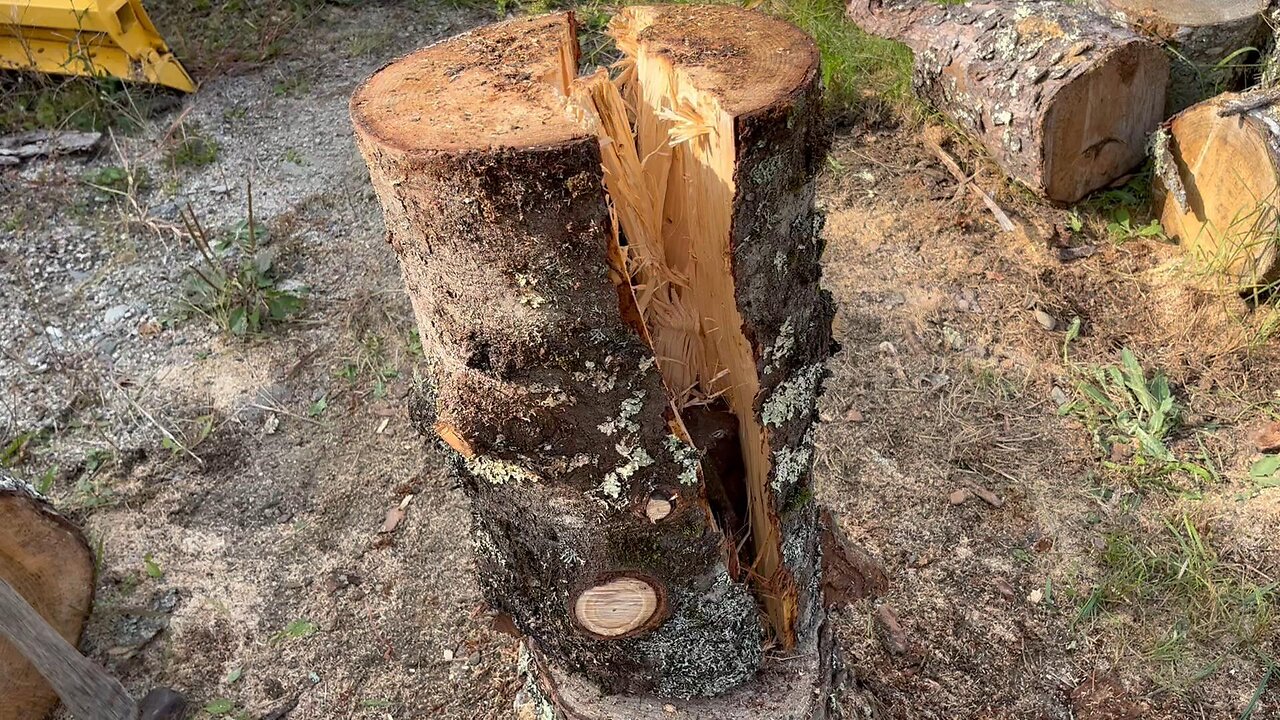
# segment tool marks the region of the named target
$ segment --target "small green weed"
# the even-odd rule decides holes
[[[305,619],[299,619],[291,622],[283,629],[271,636],[270,640],[273,644],[282,642],[291,639],[299,639],[311,636],[318,630],[312,621]]]
[[[1146,458],[1166,462],[1174,462],[1174,457],[1164,442],[1179,426],[1184,409],[1172,393],[1166,375],[1157,371],[1149,378],[1134,354],[1127,347],[1122,351],[1120,364],[1088,369],[1076,388],[1082,399],[1068,405],[1066,409],[1078,413],[1092,429],[1095,442],[1106,455],[1111,456],[1117,444],[1131,445]]]
[[[155,579],[162,579],[165,573],[163,569],[150,553],[145,553],[143,559],[144,569],[148,577]]]
[[[190,207],[184,212],[183,218],[187,233],[200,253],[201,261],[191,268],[184,283],[184,298],[187,310],[209,317],[226,333],[239,337],[260,333],[271,324],[284,322],[304,309],[307,287],[288,284],[280,277],[276,266],[278,247],[267,243],[267,229],[254,222],[251,192],[248,218],[222,237],[211,239]]]
[[[169,165],[174,169],[187,167],[192,168],[204,167],[213,163],[217,160],[220,148],[217,142],[205,134],[196,126],[188,126],[184,124],[181,128],[181,134],[176,143],[167,151],[166,158]]]

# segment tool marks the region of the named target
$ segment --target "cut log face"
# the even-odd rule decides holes
[[[944,7],[927,0],[851,0],[847,7],[849,18],[870,32],[906,43],[916,53],[916,92],[983,143],[1004,172],[1049,199],[1069,204],[1115,180],[1143,160],[1147,138],[1162,119],[1169,65],[1158,46],[1124,28],[1113,26],[1088,10],[1071,5],[1033,0],[1016,3],[978,2]]]
[[[1168,235],[1178,239],[1199,268],[1223,275],[1229,283],[1244,291],[1280,281],[1280,259],[1276,248],[1280,240],[1280,215],[1277,211],[1280,191],[1280,112],[1267,97],[1227,94],[1189,108],[1172,119],[1156,147],[1164,149],[1156,156],[1156,196],[1161,205],[1161,221]]]
[[[1257,52],[1263,45],[1268,26],[1266,16],[1272,0],[1088,0],[1087,4],[1097,12],[1136,29],[1168,45],[1171,59],[1171,79],[1165,113],[1170,116],[1195,103],[1226,90],[1239,89],[1256,66]]]
[[[25,483],[0,473],[0,576],[11,586],[72,646],[78,643],[93,602],[95,570],[93,555],[81,531],[58,514]],[[4,637],[0,638],[0,720],[36,720],[46,717],[58,703],[58,697],[33,666]]]
[[[360,86],[352,100],[353,121],[411,296],[437,389],[431,425],[457,453],[473,506],[481,580],[489,600],[512,616],[551,667],[590,678],[610,693],[650,693],[678,697],[721,695],[751,678],[762,667],[764,641],[818,652],[814,637],[823,618],[817,572],[817,517],[811,494],[812,426],[831,341],[832,301],[820,288],[821,216],[814,209],[814,181],[830,140],[821,111],[817,50],[802,31],[759,13],[733,7],[627,7],[609,26],[625,59],[614,71],[578,78],[572,14],[558,14],[481,28],[400,59]]]

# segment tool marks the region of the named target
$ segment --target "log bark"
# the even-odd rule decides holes
[[[1162,129],[1155,142],[1155,196],[1165,233],[1181,242],[1196,268],[1220,275],[1229,284],[1245,292],[1280,282],[1280,253],[1276,247],[1280,232],[1280,215],[1277,211],[1280,188],[1280,109],[1275,104],[1280,97],[1276,91],[1263,89],[1249,94],[1225,94],[1196,105],[1175,116]]]
[[[526,690],[546,699],[579,682],[596,694],[545,705],[564,717],[591,717],[622,697],[737,697],[730,691],[787,665],[764,652],[768,641],[802,657],[805,674],[789,678],[825,704],[832,653],[818,641],[822,620],[816,504],[811,501],[812,427],[831,342],[832,300],[820,289],[821,215],[814,209],[814,181],[830,141],[822,114],[817,50],[803,32],[762,14],[733,7],[626,8],[610,26],[626,56],[616,75],[579,78],[573,14],[562,13],[481,28],[403,57],[371,77],[352,97],[352,120],[417,317],[435,393],[414,414],[452,447],[473,508],[478,570],[486,596],[528,636],[536,672]]]
[[[1271,0],[1088,0],[1087,5],[1097,12],[1149,36],[1164,44],[1170,56],[1171,74],[1165,114],[1170,116],[1194,104],[1224,91],[1239,90],[1246,86],[1255,70],[1268,33],[1267,15]]]
[[[93,554],[80,529],[60,515],[26,483],[0,472],[0,577],[68,643],[76,645],[92,607],[95,583],[95,567]],[[0,632],[0,720],[32,720],[46,717],[58,703],[57,695],[31,663]]]
[[[906,43],[916,54],[914,84],[918,94],[981,142],[1005,173],[1051,200],[1068,203],[1112,182],[1143,160],[1147,138],[1161,120],[1169,65],[1158,46],[1126,29],[1116,27],[1086,9],[1067,4],[1034,0],[941,5],[925,0],[849,0],[847,17],[869,32]]]

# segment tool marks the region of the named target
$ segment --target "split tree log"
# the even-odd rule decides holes
[[[1248,94],[1225,94],[1189,108],[1171,119],[1156,138],[1155,196],[1161,208],[1161,222],[1168,235],[1180,241],[1197,267],[1223,275],[1227,282],[1245,291],[1280,282],[1280,215],[1277,211],[1280,191],[1280,108],[1276,107],[1277,93],[1264,90]]]
[[[1004,172],[1051,200],[1068,203],[1112,182],[1144,159],[1147,138],[1161,120],[1168,74],[1168,62],[1157,45],[1078,6],[1033,0],[940,5],[930,0],[849,0],[847,17],[869,32],[903,42],[916,52],[914,85],[919,95],[983,143]]]
[[[1087,0],[1086,4],[1097,12],[1135,29],[1165,44],[1170,53],[1171,75],[1166,107],[1166,116],[1172,115],[1195,103],[1224,91],[1242,89],[1256,68],[1259,54],[1265,44],[1268,28],[1267,13],[1272,0]]]
[[[414,412],[455,450],[472,504],[479,571],[486,596],[529,637],[522,708],[535,717],[630,718],[663,716],[661,698],[695,698],[703,717],[819,718],[825,716],[834,660],[823,633],[817,524],[811,477],[816,402],[831,349],[831,298],[820,289],[821,215],[814,210],[814,181],[830,141],[821,108],[817,50],[802,31],[760,13],[726,6],[627,7],[610,24],[624,59],[616,73],[577,78],[577,42],[571,13],[516,20],[475,30],[399,59],[358,87],[351,104],[354,126],[416,314],[436,396]],[[766,656],[767,643],[786,651],[786,662]]]
[[[77,644],[92,606],[95,583],[95,567],[93,553],[80,530],[56,512],[29,485],[0,473],[0,575],[67,643]],[[32,664],[0,632],[0,720],[36,720],[46,717],[58,703],[57,695]]]

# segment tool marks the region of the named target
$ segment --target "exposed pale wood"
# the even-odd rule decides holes
[[[620,576],[582,592],[575,601],[575,617],[581,626],[596,635],[608,638],[624,636],[649,624],[659,610],[659,595],[649,582],[635,577]]]
[[[1157,157],[1156,194],[1161,206],[1161,221],[1166,232],[1182,244],[1199,272],[1219,274],[1229,283],[1243,290],[1280,281],[1280,260],[1276,242],[1280,241],[1280,215],[1277,211],[1280,189],[1280,114],[1266,90],[1250,95],[1226,94],[1196,105],[1175,116],[1168,124],[1158,145],[1168,148]]]
[[[670,516],[674,509],[673,499],[665,493],[656,492],[650,496],[645,508],[645,514],[651,521],[656,523]]]
[[[1239,89],[1256,70],[1259,50],[1263,49],[1268,30],[1267,15],[1271,0],[1087,0],[1087,4],[1097,12],[1136,29],[1166,44],[1170,52],[1171,76],[1166,113],[1170,115],[1222,91]]]
[[[849,0],[848,17],[872,33],[902,41],[912,48],[916,57],[915,87],[920,95],[983,143],[1004,172],[1052,200],[1072,203],[1091,191],[1108,185],[1144,159],[1147,138],[1161,120],[1168,76],[1168,62],[1158,45],[1079,6],[1042,0],[941,5],[929,0]]]
[[[27,661],[16,643],[30,648],[30,643],[54,633],[70,646],[76,644],[92,606],[95,574],[93,556],[83,536],[75,526],[60,516],[26,484],[0,473],[0,578],[7,583],[1,590],[11,590],[52,629],[42,632],[44,622],[37,627],[30,617],[7,629],[20,633],[17,637],[6,632],[0,633],[0,720],[27,720],[44,717],[57,703],[57,695],[32,663]],[[9,603],[0,612],[11,618],[22,610],[14,608],[14,597],[8,597]]]

